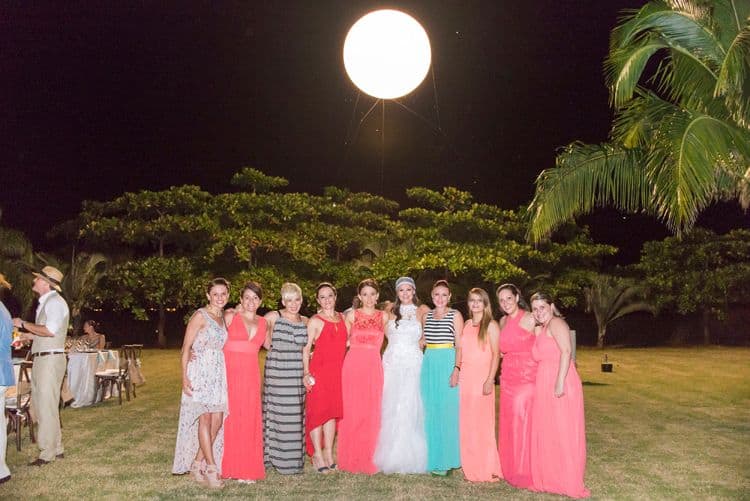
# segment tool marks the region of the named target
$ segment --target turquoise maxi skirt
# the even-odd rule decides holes
[[[448,383],[455,364],[455,348],[426,348],[421,370],[420,384],[425,416],[425,427],[427,446],[427,471],[444,471],[460,467],[459,434],[459,399],[458,386],[452,388]]]

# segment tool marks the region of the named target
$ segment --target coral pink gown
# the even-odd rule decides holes
[[[460,456],[464,475],[468,481],[496,481],[502,476],[495,433],[495,397],[494,384],[492,392],[488,395],[483,395],[483,385],[488,376],[492,361],[492,352],[488,337],[487,342],[481,345],[478,339],[479,326],[473,326],[471,319],[465,323],[461,339],[462,358],[459,379],[459,400]]]
[[[224,347],[224,354],[226,367],[228,400],[230,412],[224,423],[224,454],[222,462],[222,477],[227,478],[250,480],[257,480],[265,478],[265,471],[263,459],[263,427],[262,423],[260,371],[258,361],[259,350],[263,344],[266,334],[266,320],[262,317],[258,317],[257,329],[252,339],[248,339],[249,335],[241,316],[237,313],[228,328],[228,339]]]
[[[314,450],[310,436],[310,431],[324,424],[331,419],[341,419],[343,415],[342,390],[342,368],[346,351],[347,330],[343,317],[338,313],[339,322],[332,322],[319,316],[324,325],[314,345],[314,351],[309,364],[309,372],[315,379],[315,384],[307,395],[305,402],[305,424],[306,450],[309,455],[314,455]]]
[[[557,398],[554,393],[560,358],[560,350],[554,338],[548,335],[545,328],[536,338],[532,351],[533,358],[538,361],[534,400],[532,407],[531,454],[531,471],[534,490],[561,494],[576,498],[589,497],[590,491],[584,486],[584,477],[586,458],[586,445],[583,394],[581,380],[573,363],[570,364],[564,383],[564,396]]]
[[[536,339],[533,333],[527,331],[519,325],[524,316],[524,310],[519,310],[515,318],[507,316],[505,324],[500,333],[500,350],[503,355],[500,385],[499,425],[498,432],[499,436],[498,447],[504,479],[513,486],[521,488],[531,488],[530,444],[531,436],[531,410],[534,396],[537,362],[533,359],[531,351]]]
[[[337,460],[339,469],[354,473],[374,474],[378,471],[373,461],[380,429],[383,380],[383,372],[380,351],[384,338],[382,311],[377,311],[367,316],[358,309],[354,313],[355,319],[349,336],[350,347],[343,364],[342,375],[343,419],[339,421],[338,448]]]

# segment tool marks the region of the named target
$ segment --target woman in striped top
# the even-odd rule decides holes
[[[302,473],[304,464],[304,443],[303,416],[305,400],[305,388],[303,384],[303,371],[302,350],[306,346],[308,338],[307,328],[308,318],[299,314],[302,303],[302,292],[298,285],[291,283],[284,283],[281,289],[283,309],[265,314],[267,325],[267,335],[270,339],[270,346],[265,362],[263,404],[264,436],[264,461],[267,468],[272,467],[282,474],[295,474]],[[269,346],[268,339],[265,346]]]
[[[446,476],[448,470],[460,467],[459,436],[459,427],[458,422],[459,410],[458,377],[461,358],[460,334],[463,328],[463,318],[461,313],[449,306],[451,294],[447,281],[439,280],[433,285],[431,295],[435,307],[424,316],[424,333],[426,345],[420,379],[425,418],[425,432],[427,444],[427,469],[436,475]]]

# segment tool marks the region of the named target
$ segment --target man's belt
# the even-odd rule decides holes
[[[63,351],[41,351],[43,352],[32,353],[32,357],[41,357],[51,355],[65,354],[65,352]]]

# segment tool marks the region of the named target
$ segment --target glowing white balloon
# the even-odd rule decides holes
[[[343,54],[345,69],[353,83],[364,92],[377,98],[392,99],[406,95],[415,89],[424,79],[429,69],[431,61],[431,51],[429,39],[424,29],[414,18],[400,11],[387,9],[370,12],[358,20],[350,29],[345,40]]]

